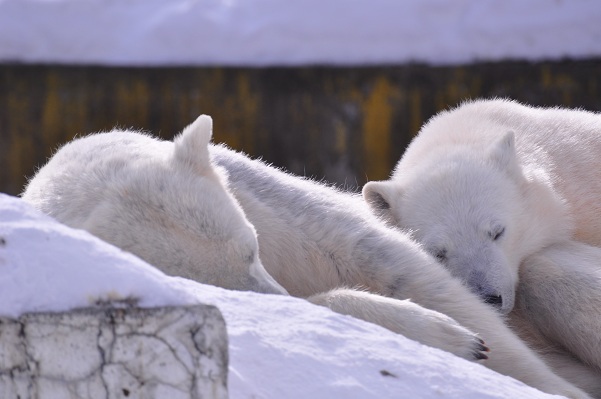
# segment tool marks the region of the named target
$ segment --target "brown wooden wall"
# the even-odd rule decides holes
[[[438,111],[470,98],[499,96],[509,97],[535,105],[561,105],[601,111],[601,59],[540,63],[508,62],[456,67],[433,67],[414,65],[393,67],[339,68],[312,67],[302,68],[118,68],[48,66],[0,65],[0,191],[17,195],[37,166],[41,166],[57,146],[78,135],[110,129],[114,126],[148,130],[168,140],[201,113],[210,114],[214,120],[214,139],[288,169],[292,172],[354,187],[362,185],[365,181],[386,178],[411,138],[423,122]]]

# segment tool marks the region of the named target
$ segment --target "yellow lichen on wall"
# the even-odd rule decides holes
[[[393,110],[390,101],[395,92],[389,81],[384,77],[379,77],[375,82],[367,97],[362,104],[363,121],[362,128],[363,145],[364,159],[367,160],[365,167],[365,172],[369,180],[373,180],[384,179],[389,175],[391,162],[388,149],[391,141],[391,131]]]
[[[42,134],[43,144],[47,149],[57,145],[61,139],[60,132],[63,125],[61,115],[61,102],[59,94],[59,79],[56,73],[49,73],[46,79],[46,85],[45,96],[42,103],[42,117],[41,124],[43,128]]]
[[[223,120],[229,120],[228,115],[236,116],[228,130],[229,141],[227,136],[226,141],[236,148],[251,153],[255,151],[255,137],[258,129],[257,116],[259,109],[260,94],[252,90],[249,76],[245,73],[241,73],[238,77],[236,87],[236,93],[230,93],[228,101],[228,106],[226,109],[227,115],[223,115]]]

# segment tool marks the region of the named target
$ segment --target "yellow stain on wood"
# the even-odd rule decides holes
[[[213,141],[217,143],[225,143],[232,148],[249,152],[254,152],[258,128],[257,115],[259,108],[260,95],[252,88],[251,79],[247,71],[242,71],[236,75],[234,83],[225,79],[223,70],[215,69],[207,78],[207,73],[200,74],[196,81],[197,86],[189,88],[185,95],[189,106],[186,112],[191,120],[195,118],[200,114],[206,114],[211,116],[214,124]]]
[[[42,141],[45,148],[53,148],[59,144],[61,140],[62,119],[63,117],[61,113],[61,100],[59,92],[60,88],[60,82],[58,76],[55,72],[48,72],[46,79],[46,86],[45,97],[43,101],[41,126],[42,130]]]
[[[553,82],[552,75],[550,68],[546,66],[542,66],[540,74],[541,78],[541,84],[543,88],[547,89],[551,87]]]
[[[394,90],[389,81],[383,77],[376,78],[374,85],[367,98],[363,103],[363,122],[362,131],[364,158],[366,162],[365,167],[366,175],[369,180],[374,180],[385,179],[389,175],[391,168],[389,149],[391,141],[391,126],[393,111],[390,100]]]
[[[334,145],[336,153],[342,156],[347,154],[348,149],[347,138],[348,140],[347,130],[343,123],[338,120],[334,122],[334,130],[335,138]]]
[[[259,109],[259,103],[260,95],[252,90],[248,73],[239,74],[237,85],[237,93],[235,97],[236,108],[240,110],[239,121],[237,124],[241,130],[237,135],[239,139],[239,146],[247,152],[254,153],[256,132],[258,124],[257,120]]]

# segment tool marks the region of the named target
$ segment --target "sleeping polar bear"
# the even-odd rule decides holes
[[[61,148],[27,185],[22,198],[43,212],[72,227],[84,229],[107,242],[135,254],[168,274],[177,275],[226,288],[285,294],[285,290],[265,270],[259,258],[256,232],[231,194],[225,188],[225,175],[211,164],[208,151],[212,121],[207,116],[198,119],[173,142],[162,142],[143,134],[117,131],[92,135],[72,141]]]
[[[600,249],[573,240],[601,247],[601,114],[556,108],[546,109],[528,107],[508,100],[481,100],[466,103],[455,109],[440,113],[425,124],[406,150],[389,180],[367,183],[363,189],[363,196],[375,212],[389,223],[407,231],[452,274],[461,280],[486,302],[496,306],[511,318],[521,318],[513,323],[523,332],[525,324],[537,321],[540,334],[527,334],[528,343],[539,348],[551,345],[564,348],[563,356],[545,356],[561,374],[573,381],[576,374],[580,375],[578,385],[601,398],[601,342],[598,337],[601,326],[601,306],[592,306],[601,296]],[[589,316],[579,318],[570,335],[561,325],[576,311],[574,298],[579,298]],[[564,270],[560,284],[556,281],[552,287],[547,275],[557,268]],[[545,308],[550,302],[558,306],[553,312],[546,311],[544,322],[537,309]],[[513,312],[516,292],[521,296],[521,312]],[[546,292],[554,298],[531,295],[533,292]],[[576,362],[582,372],[574,373]],[[541,332],[552,339],[542,339]]]
[[[161,141],[136,132],[120,131],[91,135],[71,142],[61,148],[28,184],[22,197],[43,212],[72,227],[85,229],[103,240],[135,254],[168,274],[180,276],[230,289],[250,290],[262,293],[287,294],[286,290],[266,272],[260,259],[256,232],[227,187],[227,174],[225,170],[212,164],[209,156],[212,122],[209,116],[201,116],[172,142]],[[339,312],[373,322],[427,345],[439,348],[470,360],[485,359],[487,349],[479,337],[447,316],[421,307],[408,301],[396,301],[362,291],[339,288],[307,298],[312,302],[329,307]]]

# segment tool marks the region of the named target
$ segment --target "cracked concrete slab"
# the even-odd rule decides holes
[[[177,399],[182,398],[227,398],[228,343],[224,319],[218,309],[208,304],[194,306],[150,308],[118,307],[85,308],[63,313],[29,313],[16,319],[0,318],[0,397],[26,399],[65,398],[134,398],[138,399],[161,398]]]

